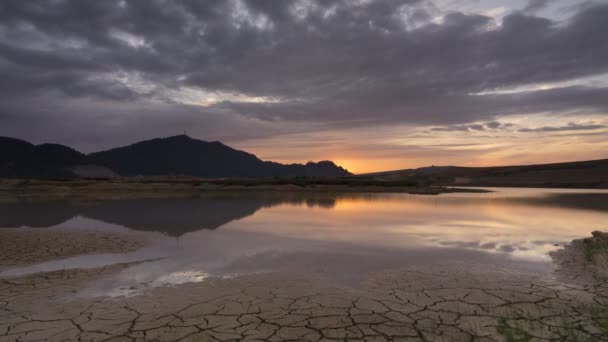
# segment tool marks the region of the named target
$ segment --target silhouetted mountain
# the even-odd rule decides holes
[[[245,178],[268,177],[333,177],[351,175],[348,171],[329,161],[314,163],[285,165],[273,162],[262,161],[253,154],[231,148],[219,142],[208,142],[191,138],[185,135],[174,136],[174,137],[154,139],[127,146],[85,155],[66,146],[55,144],[34,145],[18,139],[0,137],[0,177],[11,178],[107,178],[117,174],[123,176],[157,176],[180,175],[213,178],[241,177]]]
[[[272,162],[266,162],[249,153],[231,148],[219,142],[208,142],[191,138],[185,135],[174,136],[174,137],[154,139],[141,142],[128,146],[91,154],[90,158],[94,163],[106,166],[125,176],[135,176],[184,175],[213,178],[222,177],[295,177],[299,176],[310,177],[332,177],[349,175],[349,172],[329,161],[314,163],[286,165]]]
[[[11,166],[16,160],[29,153],[33,150],[35,146],[28,142],[18,139],[7,137],[0,137],[0,166]]]
[[[70,178],[74,176],[69,167],[81,164],[86,164],[88,159],[85,155],[66,146],[55,144],[44,144],[36,146],[24,141],[16,139],[0,137],[0,177],[51,178]]]
[[[57,225],[75,217],[80,214],[78,206],[74,203],[66,201],[41,201],[19,200],[15,201],[0,202],[0,228],[14,228],[24,226],[35,228],[42,227],[47,227]]]

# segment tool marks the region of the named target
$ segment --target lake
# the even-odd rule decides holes
[[[608,190],[573,190],[494,188],[488,193],[454,193],[431,196],[400,194],[383,194],[219,193],[193,199],[136,199],[90,202],[65,201],[4,203],[0,207],[2,227],[28,227],[96,230],[118,232],[133,230],[149,232],[155,238],[151,245],[138,251],[118,256],[98,255],[77,257],[5,271],[1,275],[22,275],[34,272],[79,267],[89,268],[120,262],[156,260],[128,269],[128,279],[112,280],[118,286],[134,289],[136,284],[122,284],[143,281],[152,284],[203,280],[206,276],[223,276],[266,271],[295,270],[318,272],[345,280],[359,281],[368,272],[405,263],[421,263],[470,258],[474,260],[544,270],[550,265],[549,252],[575,239],[589,236],[591,231],[602,229],[608,221]]]
[[[69,291],[55,296],[64,301],[85,301],[97,298],[145,298],[151,293],[187,286],[213,286],[219,281],[233,282],[250,277],[292,274],[309,276],[331,286],[368,293],[369,282],[385,271],[442,269],[436,274],[447,274],[453,269],[483,278],[497,270],[511,278],[521,274],[539,277],[544,281],[555,281],[554,271],[556,267],[549,253],[562,248],[573,240],[588,237],[593,230],[605,230],[608,219],[608,190],[583,190],[488,188],[489,193],[451,193],[434,196],[401,194],[259,193],[211,193],[198,198],[176,199],[129,199],[105,201],[49,201],[13,200],[0,203],[0,227],[25,232],[44,231],[106,233],[146,240],[142,247],[119,253],[89,252],[0,268],[0,278],[18,279],[73,270],[105,270],[121,264],[120,269],[94,276],[89,273]],[[428,279],[414,282],[416,286],[430,282],[435,286],[442,282]]]

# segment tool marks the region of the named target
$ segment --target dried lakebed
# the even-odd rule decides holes
[[[85,270],[72,269],[0,279],[0,341],[189,341],[244,340],[276,341],[285,340],[461,340],[498,341],[512,338],[558,340],[608,340],[608,284],[593,263],[586,266],[578,263],[587,253],[579,247],[586,244],[575,242],[556,254],[555,260],[560,263],[555,278],[542,277],[483,264],[443,263],[392,269],[372,274],[358,287],[348,287],[316,275],[284,272],[261,273],[221,279],[211,278],[203,282],[160,287],[132,296],[84,298],[76,294],[90,282],[129,269],[130,263]],[[76,234],[70,239],[60,239],[67,244],[84,236]],[[10,253],[20,261],[27,259],[14,250]],[[61,245],[50,233],[48,237],[57,246]],[[590,285],[584,276],[598,280]],[[49,258],[57,254],[49,249]],[[106,240],[99,238],[102,247]],[[3,255],[5,261],[12,256]]]
[[[2,229],[0,243],[0,267],[25,265],[86,254],[109,253],[123,253],[137,250],[145,245],[143,238],[137,238],[120,234],[112,234],[96,232],[55,230],[15,229]]]
[[[436,245],[420,247],[395,245],[395,241],[413,241],[412,228],[404,235],[394,235],[395,225],[385,217],[395,218],[390,199],[380,203],[382,220],[374,219],[374,232],[357,231],[355,221],[348,221],[348,231],[337,231],[337,217],[327,218],[319,210],[340,210],[340,200],[330,209],[327,201],[307,202],[306,221],[301,217],[287,229],[269,232],[265,217],[278,221],[276,216],[286,210],[292,216],[293,202],[286,207],[247,203],[238,208],[240,226],[224,223],[220,229],[168,235],[98,223],[79,216],[51,228],[0,229],[3,247],[0,252],[0,341],[205,341],[228,340],[275,341],[289,340],[388,341],[514,341],[518,340],[575,341],[608,341],[608,298],[607,263],[608,237],[601,233],[566,243],[564,230],[552,231],[554,239],[543,241],[537,227],[529,232],[529,243],[517,243],[503,220],[499,230],[483,231],[488,241],[470,241],[462,222],[449,215],[451,206],[440,209],[449,224],[460,224],[457,237],[449,236],[440,221],[426,221],[425,240],[415,240],[415,246],[430,241]],[[473,212],[463,212],[469,205],[479,214],[496,215],[505,198],[484,197],[481,204],[459,194],[454,200],[455,214],[474,220]],[[553,215],[544,215],[543,226],[553,217],[573,226],[568,216],[586,224],[585,217],[599,222],[600,212],[567,211],[561,218],[551,207]],[[108,207],[92,210],[75,209],[89,217],[101,217]],[[418,213],[426,208],[418,197],[398,197],[401,204],[416,200]],[[140,228],[140,222],[121,215],[110,217]],[[314,222],[332,222],[332,226],[321,230]],[[511,207],[508,217],[514,218],[521,206]],[[433,222],[443,234],[440,241],[435,236]],[[169,213],[167,205],[157,207],[155,212]],[[363,211],[350,201],[348,210]],[[11,217],[11,224],[22,221],[19,215]],[[189,222],[175,222],[190,231]],[[258,214],[242,219],[259,206]],[[209,205],[216,213],[223,206]],[[197,203],[197,212],[208,204]],[[366,208],[377,203],[364,200]],[[534,207],[540,215],[544,207]],[[72,215],[71,206],[64,217]],[[369,221],[374,215],[365,212]],[[89,229],[72,228],[87,225]]]

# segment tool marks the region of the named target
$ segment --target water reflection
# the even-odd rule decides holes
[[[608,191],[516,189],[496,189],[495,193],[477,194],[454,193],[437,196],[419,196],[403,194],[347,194],[264,193],[214,194],[194,199],[163,199],[80,202],[16,202],[0,204],[0,226],[53,226],[96,225],[97,229],[124,227],[132,229],[164,232],[173,237],[165,236],[139,251],[122,255],[88,255],[19,268],[4,270],[0,276],[12,276],[66,268],[89,268],[112,264],[146,260],[109,279],[96,283],[83,292],[94,295],[122,295],[135,293],[146,288],[184,282],[201,281],[210,277],[228,277],[235,274],[272,271],[298,271],[320,273],[343,281],[356,283],[373,271],[400,265],[460,261],[484,262],[491,264],[507,264],[514,268],[541,271],[549,267],[547,252],[573,239],[588,236],[591,230],[600,229],[608,217]]]
[[[95,201],[46,201],[16,200],[0,204],[0,228],[15,227],[47,227],[59,225],[76,217],[83,217],[118,225],[137,230],[162,232],[172,236],[180,236],[186,233],[203,229],[215,229],[231,221],[236,220],[252,215],[262,208],[281,204],[300,205],[304,204],[310,207],[333,208],[336,198],[328,195],[305,196],[297,193],[287,194],[276,193],[262,194],[246,194],[223,193],[188,199],[134,199]]]

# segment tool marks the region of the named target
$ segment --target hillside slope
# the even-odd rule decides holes
[[[470,167],[444,166],[392,171],[363,175],[358,177],[368,177],[376,179],[394,180],[407,179],[414,177],[428,177],[434,184],[443,185],[492,186],[503,187],[549,187],[572,188],[608,188],[608,159],[560,163],[489,167]]]

